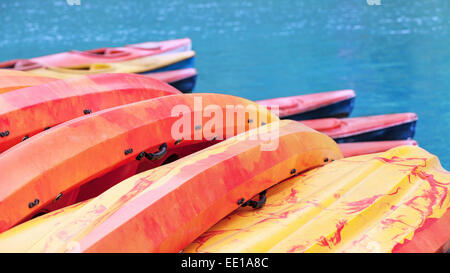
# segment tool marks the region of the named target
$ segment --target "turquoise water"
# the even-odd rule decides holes
[[[199,0],[150,0],[80,0],[80,6],[70,6],[63,0],[44,1],[28,0],[1,0],[0,5],[0,61],[18,58],[26,58],[73,49],[87,49],[156,40],[190,37],[197,53],[196,66],[200,73],[196,91],[229,93],[255,100],[274,97],[350,88],[357,92],[356,108],[353,115],[357,116],[401,112],[416,112],[419,116],[416,138],[421,146],[439,156],[444,166],[450,169],[450,148],[447,137],[450,133],[450,50],[450,1],[426,0],[381,0],[381,6],[370,6],[363,0],[316,0],[294,1],[275,0],[269,1],[217,0],[213,1]]]

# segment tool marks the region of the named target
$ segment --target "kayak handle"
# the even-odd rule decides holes
[[[259,193],[259,201],[249,200],[242,205],[242,207],[249,206],[250,206],[255,209],[259,209],[263,207],[265,204],[267,199],[266,196],[266,190],[262,191],[264,192]]]
[[[8,136],[9,136],[10,132],[7,130],[3,132],[0,132],[0,137],[3,137],[1,138]]]
[[[148,153],[144,151],[139,154],[136,158],[137,160],[141,160],[144,157],[148,159],[153,161],[161,159],[167,152],[167,145],[168,144],[164,143],[162,144],[161,144],[158,151],[154,153]]]

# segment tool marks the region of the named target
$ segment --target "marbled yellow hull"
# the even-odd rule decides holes
[[[437,158],[420,148],[411,146],[402,146],[383,153],[348,158],[334,162],[326,166],[307,172],[273,187],[267,193],[268,198],[266,206],[259,210],[240,208],[222,220],[185,249],[185,252],[384,252],[401,251],[426,252],[437,251],[450,237],[449,213],[450,199],[448,192],[450,185],[450,174],[442,169]],[[425,228],[439,230],[438,234],[419,232]],[[439,226],[433,225],[437,220],[441,222]]]

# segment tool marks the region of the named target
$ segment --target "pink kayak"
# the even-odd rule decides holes
[[[270,109],[274,109],[274,107],[278,107],[279,112],[278,114],[280,118],[284,118],[298,120],[303,120],[330,117],[346,117],[350,114],[354,107],[355,93],[353,90],[341,90],[335,91],[318,93],[303,95],[270,99],[257,101],[258,104],[263,105]]]
[[[39,68],[44,66],[65,67],[69,67],[99,63],[109,63],[130,60],[154,55],[185,51],[190,50],[192,43],[188,37],[183,39],[172,40],[157,42],[148,42],[137,44],[127,45],[123,47],[109,48],[104,48],[82,51],[73,50],[68,52],[65,52],[28,59],[21,59],[8,61],[0,63],[0,68],[12,69],[25,71]]]
[[[337,143],[342,143],[368,141],[391,140],[401,140],[412,139],[414,135],[417,118],[416,113],[401,113],[397,114],[391,114],[371,116],[339,119],[333,118],[328,118],[300,121],[304,124],[333,138]]]

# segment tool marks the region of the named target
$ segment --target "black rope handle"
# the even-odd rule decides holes
[[[161,144],[158,151],[154,153],[148,153],[144,151],[139,154],[136,158],[137,160],[141,160],[144,157],[148,159],[153,161],[161,159],[167,152],[167,145],[168,144],[164,143],[162,144]]]
[[[259,201],[249,200],[242,205],[242,207],[249,206],[250,206],[255,209],[259,209],[263,207],[266,203],[267,200],[266,195],[266,190],[262,191],[264,192],[259,193]]]

